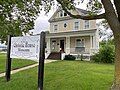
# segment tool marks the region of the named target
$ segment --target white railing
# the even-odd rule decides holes
[[[85,51],[83,52],[76,50],[76,48],[70,48],[70,53],[74,54],[78,54],[82,53],[86,54],[90,54],[90,49],[89,48],[85,48]]]

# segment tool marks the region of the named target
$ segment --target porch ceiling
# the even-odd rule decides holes
[[[86,30],[76,31],[66,32],[52,33],[46,33],[46,37],[48,38],[61,37],[68,37],[71,36],[69,37],[76,36],[88,36],[92,35],[93,37],[94,33],[95,35],[96,29],[91,29],[93,30]]]

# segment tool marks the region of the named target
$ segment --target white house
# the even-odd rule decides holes
[[[63,59],[64,55],[71,54],[71,55],[75,55],[77,58],[80,54],[84,54],[83,55],[85,59],[89,59],[91,55],[97,52],[98,52],[99,46],[99,38],[98,31],[96,27],[96,20],[90,20],[75,19],[66,14],[61,8],[60,8],[56,10],[56,11],[53,15],[49,20],[50,26],[50,30],[47,34],[46,32],[46,56],[51,59],[57,59],[61,57],[63,57],[60,59]],[[71,12],[75,14],[82,14],[86,15],[89,13],[85,10],[84,10],[76,8],[76,10],[72,10]]]

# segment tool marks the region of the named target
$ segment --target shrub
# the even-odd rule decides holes
[[[101,62],[100,55],[101,54],[97,53],[90,58],[90,59],[95,62]]]
[[[65,55],[64,61],[65,60],[75,60],[76,59],[75,56],[68,54],[70,55]]]
[[[115,50],[113,45],[109,45],[108,44],[104,45],[104,46],[100,48],[99,52],[92,56],[92,60],[96,62],[109,63],[113,63],[114,61],[115,54]]]

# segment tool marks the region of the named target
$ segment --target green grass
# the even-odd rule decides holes
[[[50,64],[45,64],[45,69],[44,86],[44,90],[109,90],[110,86],[112,85],[114,73],[114,65],[108,64],[99,64],[87,62],[75,61],[57,61],[59,62],[48,63]],[[0,78],[0,90],[37,90],[37,67],[24,71],[22,71],[13,75],[12,74],[11,80],[10,82],[6,82],[4,78]]]
[[[33,64],[37,62],[35,62],[30,60],[16,59],[13,59],[12,62],[12,69],[15,69],[23,67],[27,65]],[[5,72],[6,62],[6,54],[1,54],[0,52],[0,73]]]

